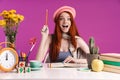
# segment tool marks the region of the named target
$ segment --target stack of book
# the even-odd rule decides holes
[[[120,73],[120,54],[114,53],[107,53],[105,54],[101,54],[99,58],[103,61],[104,65],[103,71],[111,72],[116,73]]]

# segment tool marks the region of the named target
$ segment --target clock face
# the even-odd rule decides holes
[[[10,48],[5,48],[1,50],[0,53],[0,68],[6,71],[12,70],[16,65],[18,62],[18,56],[15,50]]]

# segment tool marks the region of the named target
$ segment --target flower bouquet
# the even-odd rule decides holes
[[[0,15],[0,16],[4,19],[0,20],[0,27],[2,27],[4,31],[6,37],[6,41],[9,42],[13,43],[14,44],[16,39],[16,35],[17,33],[18,27],[21,21],[22,22],[24,20],[24,16],[16,13],[16,10],[7,10],[9,11],[5,10],[1,12]],[[7,47],[15,47],[15,45],[9,46],[11,45],[7,45]]]

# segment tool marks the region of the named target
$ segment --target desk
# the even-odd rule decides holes
[[[77,68],[41,68],[41,70],[37,71],[32,71],[29,73],[16,73],[15,71],[7,73],[1,72],[0,73],[0,80],[8,80],[6,79],[11,80],[120,80],[120,74],[105,72],[85,72],[77,71]]]

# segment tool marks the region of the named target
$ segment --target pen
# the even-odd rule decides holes
[[[33,44],[27,56],[28,58],[33,49],[36,43],[34,44]]]
[[[16,51],[18,52],[18,56],[20,57],[20,50]]]

